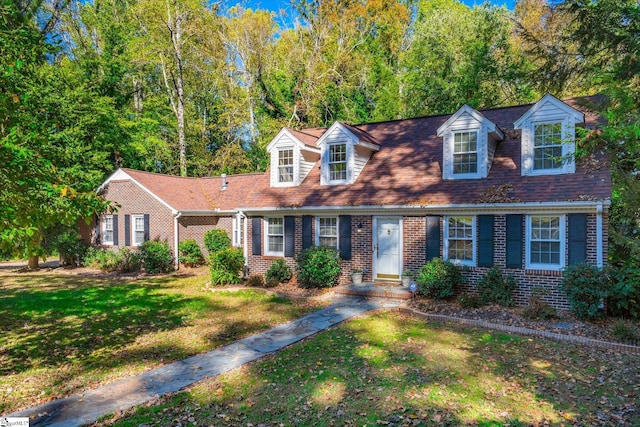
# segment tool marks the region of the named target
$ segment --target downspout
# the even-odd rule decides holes
[[[596,210],[596,257],[597,267],[601,268],[604,266],[603,251],[603,203],[598,203]]]
[[[180,269],[179,268],[179,240],[178,223],[178,219],[181,217],[182,213],[180,210],[174,217],[174,253],[175,257],[174,264],[176,270]]]
[[[248,242],[247,233],[248,231],[247,218],[242,211],[239,211],[238,214],[239,219],[241,219],[243,224],[243,254],[245,262],[244,270],[244,274],[245,278],[249,275],[248,258]]]

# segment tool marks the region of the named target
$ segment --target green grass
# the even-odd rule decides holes
[[[349,322],[290,347],[270,357],[218,377],[206,380],[184,392],[163,398],[149,406],[137,408],[115,421],[116,426],[163,425],[277,426],[467,425],[489,426],[568,425],[615,425],[619,420],[637,426],[640,422],[638,394],[640,371],[639,358],[587,348],[481,330],[436,324],[393,313],[382,313]]]
[[[207,276],[168,276],[140,279],[121,279],[104,276],[87,277],[59,274],[20,274],[0,273],[0,413],[7,413],[84,390],[232,342],[240,338],[294,319],[315,309],[311,304],[290,301],[259,290],[232,292],[212,292],[204,289]]]

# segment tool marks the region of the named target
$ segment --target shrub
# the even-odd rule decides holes
[[[179,261],[183,264],[189,267],[196,267],[204,264],[204,257],[198,244],[195,239],[188,239],[180,242],[178,246],[179,252]]]
[[[146,272],[150,274],[163,273],[173,271],[173,257],[168,242],[157,239],[145,241],[139,248],[140,257]]]
[[[279,282],[274,278],[269,278],[265,283],[265,288],[272,288],[278,286],[280,282]]]
[[[636,345],[640,344],[640,332],[637,327],[622,320],[618,320],[611,328],[611,332],[614,337],[618,340],[623,343],[632,345]]]
[[[441,299],[449,298],[454,295],[455,285],[463,283],[465,279],[462,275],[458,267],[449,261],[445,261],[440,258],[434,258],[423,266],[418,272],[416,279],[418,289],[423,295],[434,298]]]
[[[306,288],[316,288],[333,287],[337,282],[341,269],[341,262],[337,250],[332,248],[322,247],[312,247],[306,249],[301,252],[296,261],[296,267],[297,277],[301,287]]]
[[[264,278],[268,281],[272,279],[279,283],[283,283],[291,279],[292,274],[291,269],[286,263],[284,259],[275,259],[267,271]]]
[[[458,298],[458,302],[461,307],[466,309],[473,308],[478,308],[484,304],[479,296],[472,294],[467,293],[461,294]]]
[[[259,287],[261,288],[265,287],[265,283],[264,278],[260,275],[251,275],[247,280],[247,286],[255,287]]]
[[[212,285],[218,285],[238,283],[240,282],[240,275],[244,268],[244,258],[242,248],[233,248],[229,247],[215,252],[210,256],[210,265],[211,281]]]
[[[568,266],[565,271],[561,284],[562,288],[566,293],[572,310],[577,317],[587,319],[600,317],[601,314],[599,308],[602,301],[609,296],[611,287],[607,275],[601,270],[585,263]]]
[[[204,240],[204,244],[208,251],[210,257],[215,253],[224,249],[231,247],[231,241],[225,230],[219,229],[212,229],[205,232],[203,240]]]
[[[57,235],[54,240],[54,247],[58,252],[64,264],[68,264],[74,266],[78,265],[82,260],[88,249],[88,245],[84,242],[82,240],[78,232],[74,231],[70,231]]]
[[[517,281],[512,275],[503,275],[502,271],[497,267],[493,267],[484,275],[478,283],[477,288],[479,296],[483,303],[496,303],[503,306],[513,306],[513,293],[517,287]]]
[[[124,272],[135,272],[141,270],[142,263],[141,254],[137,251],[133,251],[126,247],[122,247],[118,252],[119,264],[118,269]]]
[[[97,268],[104,272],[112,272],[120,269],[121,259],[118,253],[114,251],[100,248],[91,247],[87,250],[82,263],[85,266]]]
[[[630,260],[618,265],[609,267],[608,272],[612,284],[611,293],[608,299],[608,305],[609,314],[616,316],[620,316],[636,318],[640,318],[640,270],[635,264],[636,260]]]
[[[532,319],[551,319],[557,317],[556,310],[541,298],[549,293],[546,289],[538,287],[532,288],[529,304],[523,311],[523,316]]]

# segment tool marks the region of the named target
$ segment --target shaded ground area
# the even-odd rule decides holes
[[[475,329],[426,322],[411,316],[394,313],[383,313],[352,321],[319,334],[272,356],[215,378],[206,380],[187,390],[102,423],[120,426],[158,425],[274,426],[359,425],[492,425],[639,425],[640,362],[639,357],[590,348]]]
[[[14,274],[0,270],[0,415],[70,395],[212,349],[294,319],[319,308],[319,303],[301,300],[294,301],[257,290],[213,293],[206,289],[207,275],[174,275],[135,278],[110,275],[87,275],[69,274],[57,271]]]

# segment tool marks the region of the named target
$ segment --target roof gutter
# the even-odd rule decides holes
[[[222,210],[217,208],[212,210],[183,210],[177,211],[183,216],[223,216],[234,215],[238,210]]]
[[[611,205],[610,200],[600,200],[596,201],[535,202],[499,203],[475,204],[450,204],[428,205],[391,205],[329,206],[278,207],[253,208],[245,207],[238,209],[243,211],[245,215],[250,214],[273,213],[273,212],[284,213],[294,212],[301,213],[315,213],[338,212],[348,214],[360,214],[364,215],[377,214],[420,214],[425,213],[440,214],[463,213],[474,214],[484,212],[497,214],[506,213],[555,212],[574,212],[589,213],[597,211],[598,207],[605,209]]]

